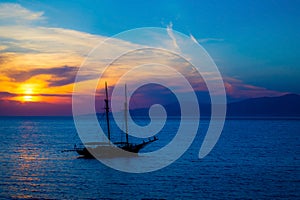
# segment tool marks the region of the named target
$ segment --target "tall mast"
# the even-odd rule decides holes
[[[105,102],[106,120],[107,122],[107,131],[109,142],[110,140],[110,130],[109,115],[109,111],[108,96],[107,84],[105,81],[105,87],[106,99],[104,100]]]
[[[128,109],[127,96],[127,86],[125,83],[125,95],[124,110],[125,125],[126,141],[127,145],[129,143],[128,138],[128,115],[127,117],[128,113]]]

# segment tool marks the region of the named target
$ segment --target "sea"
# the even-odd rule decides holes
[[[81,142],[78,136],[72,117],[0,117],[0,199],[300,199],[300,119],[231,118],[225,121],[224,129],[214,149],[203,159],[198,158],[199,149],[202,143],[209,123],[209,119],[200,120],[200,127],[194,141],[188,150],[175,162],[157,171],[145,173],[127,173],[110,168],[96,159],[86,159],[79,156],[73,151],[63,151],[73,149],[73,145]],[[148,146],[145,150],[151,152],[172,140],[180,119],[175,117],[168,119],[168,125],[158,136],[159,140]],[[126,159],[138,159],[133,156]],[[141,123],[145,119],[139,119]]]

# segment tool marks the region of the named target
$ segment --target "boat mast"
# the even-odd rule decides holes
[[[105,102],[106,120],[107,122],[107,129],[108,139],[110,143],[110,129],[109,116],[109,112],[108,97],[107,82],[105,82],[105,87],[106,99],[104,100]]]
[[[127,145],[129,143],[128,138],[128,110],[127,95],[127,86],[125,83],[125,95],[124,110],[125,126],[126,140]]]

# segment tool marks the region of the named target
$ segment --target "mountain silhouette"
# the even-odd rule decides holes
[[[243,117],[241,116],[250,117],[300,117],[300,95],[294,94],[287,94],[282,96],[276,97],[269,97],[253,98],[240,101],[236,102],[228,103],[227,108],[227,116],[232,116]],[[168,104],[164,106],[169,116],[180,116],[180,108],[178,102],[174,103]],[[131,115],[136,116],[148,116],[148,108],[141,108],[139,109],[135,109],[130,111]],[[200,104],[200,110],[201,116],[210,116],[210,109],[211,105],[207,103],[203,103],[205,104]]]
[[[272,116],[276,117],[285,116],[300,116],[300,95],[294,94],[288,94],[283,96],[275,97],[270,97],[254,98],[245,100],[238,102],[228,104],[227,111],[227,116]]]

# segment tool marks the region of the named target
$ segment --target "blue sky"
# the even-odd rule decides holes
[[[223,74],[240,79],[247,83],[273,90],[300,93],[299,80],[300,72],[299,61],[300,53],[298,49],[300,45],[300,16],[299,11],[300,1],[274,1],[270,0],[264,1],[151,1],[66,1],[55,1],[14,1],[31,10],[38,11],[43,11],[47,22],[40,22],[47,26],[66,28],[99,35],[111,36],[125,30],[147,26],[166,27],[169,23],[173,23],[173,29],[186,34],[191,34],[200,41],[204,38],[215,38],[216,40],[201,43],[211,55],[216,62]]]

